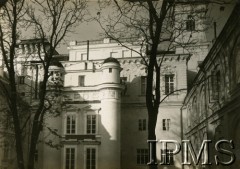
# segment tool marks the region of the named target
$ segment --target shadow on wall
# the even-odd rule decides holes
[[[190,70],[187,70],[187,88],[190,89],[191,89],[191,88],[193,84],[193,82],[197,74],[198,73]]]

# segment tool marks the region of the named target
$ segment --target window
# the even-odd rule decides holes
[[[65,159],[66,157],[65,164],[65,169],[75,169],[75,148],[66,148],[66,152],[65,156],[66,154]]]
[[[19,78],[19,84],[24,84],[25,82],[25,76],[21,76],[17,77]]]
[[[163,131],[169,131],[170,127],[170,119],[163,119],[162,122]]]
[[[84,68],[86,71],[87,69],[87,65],[88,65],[85,61]]]
[[[120,76],[121,84],[126,84],[127,81],[127,77],[121,77]]]
[[[146,131],[147,125],[146,119],[139,119],[138,123],[138,127],[139,131]]]
[[[109,68],[109,73],[112,73],[112,68]]]
[[[220,93],[221,89],[221,75],[219,70],[217,71],[213,71],[212,84],[212,90],[213,88],[212,93],[212,95],[213,99],[218,100],[219,98]]]
[[[148,162],[148,149],[137,149],[137,164],[142,165],[146,165]]]
[[[173,92],[174,92],[174,75],[165,75],[165,94],[167,95]]]
[[[82,53],[81,56],[81,60],[87,60],[87,53]]]
[[[34,159],[37,163],[38,160],[38,150],[35,150]]]
[[[123,58],[130,57],[131,57],[131,51],[129,50],[123,50],[122,52],[122,56]]]
[[[110,57],[117,58],[118,53],[116,52],[110,52]]]
[[[86,151],[86,169],[96,169],[96,148],[87,148]]]
[[[170,150],[166,149],[162,150],[161,148],[161,164],[172,165],[174,164],[173,154],[173,150],[169,149]]]
[[[76,134],[76,116],[74,115],[69,115],[67,116],[66,127],[66,134]]]
[[[87,134],[96,134],[96,115],[87,115]]]
[[[82,87],[85,85],[85,76],[79,76],[79,80],[78,78],[79,82],[78,80],[79,84],[78,85]]]
[[[192,15],[188,15],[188,17],[186,23],[186,30],[189,31],[194,31],[195,29],[195,21]]]
[[[146,87],[147,77],[145,76],[141,76],[141,94],[144,95],[146,94]]]
[[[74,93],[74,99],[80,99],[80,94],[76,93],[75,95]]]

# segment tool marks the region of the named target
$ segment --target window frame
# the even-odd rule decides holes
[[[147,119],[139,119],[138,122],[138,131],[146,131],[147,129]]]
[[[85,75],[79,75],[78,78],[78,86],[80,87],[84,87],[85,85]]]
[[[175,74],[165,74],[164,77],[164,83],[165,87],[164,85],[165,89],[164,94],[167,95],[168,95],[173,92],[175,91]]]
[[[196,25],[194,17],[190,14],[187,16],[186,25],[186,29],[185,27],[186,31],[195,31],[196,29]]]
[[[85,125],[85,130],[84,130],[86,135],[96,135],[98,132],[98,118],[97,114],[93,113],[89,113],[85,115],[85,123],[84,127]],[[88,130],[88,116],[95,116],[95,133],[92,132],[92,126],[89,133]],[[92,125],[92,117],[91,120],[91,124],[89,125]]]
[[[160,150],[161,154],[161,164],[170,165],[174,165],[174,160],[173,149],[162,149]],[[167,153],[168,150],[169,153]]]
[[[147,165],[147,164],[149,161],[149,152],[148,148],[137,148],[136,151],[136,164],[139,165]]]
[[[18,76],[18,80],[19,84],[25,84],[25,76]]]
[[[64,125],[65,131],[65,135],[76,135],[77,133],[77,114],[75,113],[68,113],[67,115],[66,113],[65,123],[65,127]],[[75,120],[75,127],[74,131],[75,131],[73,134],[72,129],[72,120],[73,116]],[[69,115],[71,117],[70,120],[70,133],[68,133],[68,119]]]
[[[147,79],[147,76],[141,76],[141,77],[140,81],[141,79],[140,85],[141,95],[146,95]]]
[[[66,168],[67,162],[67,149],[73,149],[74,151],[74,169],[78,168],[77,167],[77,146],[73,145],[67,145],[69,146],[65,146],[64,149],[64,158],[63,165],[63,169],[68,169]],[[71,154],[70,156],[70,162],[71,160]]]
[[[98,147],[96,146],[91,146],[87,145],[89,146],[84,146],[84,169],[87,169],[88,165],[87,167],[87,158],[88,154],[87,153],[88,149],[94,150],[93,149],[95,150],[95,168],[93,169],[98,169]],[[90,168],[91,169],[91,165]]]
[[[165,131],[170,131],[170,129],[171,119],[162,119],[162,130]]]

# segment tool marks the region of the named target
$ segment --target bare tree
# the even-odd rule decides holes
[[[9,89],[6,95],[6,98],[10,114],[13,120],[15,142],[16,144],[17,164],[19,169],[26,169],[24,168],[33,169],[34,167],[34,156],[39,138],[39,136],[43,126],[44,118],[52,106],[49,102],[47,96],[47,88],[48,78],[50,77],[49,68],[53,60],[53,57],[56,53],[56,49],[67,35],[67,34],[71,32],[72,28],[81,22],[85,13],[86,3],[84,0],[64,0],[60,1],[54,0],[38,0],[34,1],[16,0],[8,0],[2,7],[2,17],[3,19],[0,24],[0,43],[1,51],[5,66],[7,70],[8,76]],[[17,43],[19,39],[19,29],[23,24],[31,32],[35,33],[35,38],[40,39],[43,51],[38,50],[38,60],[43,68],[43,78],[40,86],[41,90],[36,108],[34,108],[35,112],[31,112],[32,119],[34,120],[30,121],[31,125],[29,152],[26,152],[28,155],[27,159],[24,159],[24,148],[22,139],[23,137],[22,126],[27,122],[20,119],[20,105],[21,103],[18,98],[16,76],[16,49],[18,45]],[[48,43],[48,47],[44,47],[47,39]],[[24,165],[28,162],[27,166]]]
[[[142,1],[134,0],[127,0],[123,2],[115,0],[112,2],[107,0],[99,4],[100,10],[97,14],[96,20],[109,38],[113,39],[128,49],[132,50],[128,45],[129,43],[138,45],[142,47],[142,50],[136,51],[142,58],[147,70],[146,102],[146,106],[148,111],[148,140],[156,140],[156,135],[155,131],[160,104],[170,95],[176,92],[182,91],[187,89],[180,89],[170,92],[165,96],[161,95],[160,87],[161,79],[161,74],[163,70],[163,65],[164,59],[169,51],[174,51],[178,47],[187,48],[189,44],[193,44],[197,43],[196,39],[192,38],[192,34],[195,33],[204,31],[208,28],[203,24],[196,27],[190,21],[197,21],[201,17],[205,17],[206,13],[206,8],[198,8],[199,5],[206,5],[210,3],[224,4],[224,1],[196,1],[164,0],[160,1],[146,0]],[[156,149],[156,144],[153,145],[150,164],[150,168],[157,168]],[[114,12],[109,16],[105,17],[104,10],[107,6],[111,6]],[[188,26],[189,26],[190,31],[186,31],[186,21],[184,18],[190,13],[192,18],[188,18],[190,22]],[[162,50],[161,54],[158,53]],[[158,59],[160,56],[160,62]]]

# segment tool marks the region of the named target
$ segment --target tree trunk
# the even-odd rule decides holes
[[[155,128],[156,126],[157,118],[157,114],[156,109],[154,112],[154,109],[150,116],[149,114],[148,125],[148,140],[156,140]],[[156,147],[157,142],[154,142],[150,145],[152,146],[151,148],[149,143],[149,150],[151,149],[152,151],[148,152],[152,154],[148,154],[153,158],[151,159],[150,160],[149,169],[155,169],[159,168],[157,167],[158,163],[157,165]]]

